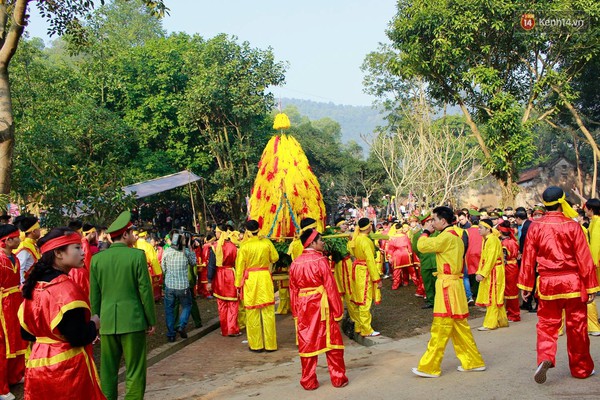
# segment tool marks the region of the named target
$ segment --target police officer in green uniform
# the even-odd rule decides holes
[[[92,313],[100,315],[101,327],[101,358],[100,377],[102,390],[108,400],[117,400],[118,371],[121,356],[124,356],[126,371],[126,392],[125,399],[143,399],[145,391],[147,363],[146,359],[147,351],[146,333],[150,334],[154,333],[156,318],[151,280],[148,272],[145,254],[142,250],[132,248],[137,239],[133,232],[130,211],[124,211],[106,230],[111,236],[113,243],[109,248],[92,256],[90,283],[90,297]]]
[[[436,278],[433,274],[437,269],[437,265],[435,253],[421,253],[417,248],[418,239],[423,232],[422,225],[431,218],[431,213],[427,213],[426,215],[419,217],[420,227],[414,231],[411,242],[413,251],[419,257],[421,274],[426,294],[425,304],[421,308],[426,309],[433,308],[435,293],[435,284]],[[437,231],[430,235],[430,237],[434,237],[440,234]]]

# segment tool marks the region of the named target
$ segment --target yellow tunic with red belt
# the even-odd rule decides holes
[[[418,239],[417,248],[421,253],[436,253],[437,272],[433,274],[437,277],[435,285],[436,287],[433,313],[434,317],[447,317],[457,319],[467,318],[469,314],[467,300],[463,280],[463,265],[464,245],[462,240],[454,230],[446,228],[437,237],[430,237],[423,235]]]
[[[600,289],[595,266],[583,231],[578,223],[566,217],[560,211],[550,211],[542,219],[532,222],[527,234],[519,278],[518,287],[526,291],[532,291],[534,286],[536,265],[539,275],[537,289],[537,293],[540,299],[544,300],[565,299],[581,297],[587,299],[587,293],[597,293]],[[551,225],[552,229],[546,227]]]
[[[480,283],[476,303],[479,306],[489,306],[494,305],[501,307],[504,303],[505,281],[505,273],[503,259],[502,244],[500,240],[496,235],[490,234],[484,240],[479,267],[476,273],[485,277]]]
[[[72,347],[60,333],[57,327],[61,321],[64,313],[75,308],[82,308],[86,310],[86,320],[90,315],[89,306],[80,288],[65,275],[61,275],[50,282],[37,282],[31,300],[24,300],[19,310],[19,318],[22,328],[36,337],[36,341],[33,345],[30,356],[27,362],[26,381],[26,392],[29,399],[43,399],[90,400],[105,399],[99,386],[99,380],[93,358],[91,345],[83,347]]]
[[[437,272],[436,287],[433,312],[434,316],[431,329],[431,337],[426,350],[419,362],[417,369],[422,372],[437,376],[441,375],[441,364],[448,339],[452,340],[455,352],[465,370],[482,367],[485,365],[475,343],[467,320],[468,314],[468,305],[463,280],[463,266],[464,244],[458,233],[451,227],[446,227],[437,237],[430,237],[425,233],[420,236],[417,243],[417,250],[422,253],[436,253]]]
[[[249,238],[242,243],[238,252],[236,262],[236,269],[235,286],[242,289],[242,294],[245,308],[249,309],[267,307],[265,306],[274,305],[274,288],[271,276],[271,266],[280,258],[272,242],[268,239],[255,236]]]
[[[600,282],[600,216],[596,215],[593,215],[587,231],[586,238],[589,238],[589,245],[593,262],[596,268],[596,273],[598,281]],[[587,305],[588,317],[588,332],[593,333],[600,332],[600,324],[598,321],[598,313],[596,304],[592,302]],[[585,228],[583,227],[584,231],[585,233]]]
[[[589,241],[589,245],[591,253],[592,259],[596,268],[597,279],[598,279],[600,283],[600,215],[593,215],[588,228]]]
[[[367,301],[367,292],[370,291],[373,299],[377,305],[381,300],[381,294],[377,284],[381,280],[379,269],[375,261],[375,247],[373,242],[366,234],[360,233],[354,240],[354,245],[349,247],[350,252],[355,258],[352,268],[351,279],[353,283],[351,301],[357,305],[365,305]]]
[[[162,270],[159,262],[157,252],[151,244],[145,240],[140,238],[136,241],[135,248],[145,251],[144,252],[146,257],[148,268],[150,278],[152,283],[154,293],[155,301],[159,296],[160,298],[161,290]]]

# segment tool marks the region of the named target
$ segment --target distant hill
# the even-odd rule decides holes
[[[341,105],[330,102],[326,103],[300,99],[288,98],[282,98],[281,103],[284,108],[289,105],[295,106],[301,114],[306,116],[312,120],[316,120],[327,117],[332,119],[339,123],[341,127],[342,139],[344,143],[354,140],[368,152],[368,146],[360,136],[362,134],[371,134],[376,126],[383,124],[382,118],[377,111],[369,106],[361,106]]]

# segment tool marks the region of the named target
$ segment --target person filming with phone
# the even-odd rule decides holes
[[[174,342],[176,337],[175,324],[176,315],[174,315],[175,305],[176,298],[181,305],[181,314],[179,315],[178,332],[183,339],[187,338],[186,327],[190,316],[192,305],[192,295],[189,284],[188,275],[188,266],[196,266],[196,258],[194,253],[189,247],[191,237],[189,234],[176,230],[170,231],[171,246],[164,251],[161,268],[162,267],[165,285],[165,294],[164,299],[165,315],[167,330],[167,341]]]

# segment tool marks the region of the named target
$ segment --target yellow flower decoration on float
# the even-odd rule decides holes
[[[273,125],[273,129],[278,130],[285,130],[289,129],[291,125],[290,121],[288,117],[285,113],[280,113],[275,116],[274,124]]]

